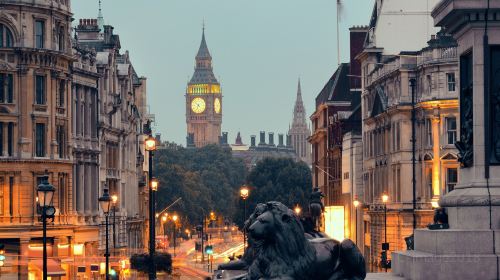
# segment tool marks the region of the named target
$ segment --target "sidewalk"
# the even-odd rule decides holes
[[[404,278],[396,276],[391,273],[368,273],[366,278],[364,279],[369,280],[404,280]]]

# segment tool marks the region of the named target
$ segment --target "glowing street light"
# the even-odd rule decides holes
[[[294,209],[295,213],[298,215],[300,215],[301,211],[302,210],[300,206],[297,205]]]

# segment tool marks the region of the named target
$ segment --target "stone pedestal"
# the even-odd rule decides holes
[[[491,143],[499,140],[487,135],[496,131],[485,125],[489,122],[493,129],[500,124],[498,119],[485,114],[486,108],[491,109],[490,102],[496,102],[498,89],[485,87],[485,56],[483,42],[485,31],[485,19],[488,19],[489,46],[500,45],[500,18],[496,16],[500,11],[500,0],[489,0],[489,11],[487,5],[488,1],[466,0],[446,0],[438,3],[432,12],[436,25],[443,27],[458,41],[458,53],[460,57],[460,134],[462,167],[459,171],[459,183],[453,191],[440,198],[440,206],[446,208],[449,218],[450,230],[433,230],[421,229],[415,231],[415,251],[394,252],[392,256],[393,272],[407,279],[443,280],[476,279],[500,279],[500,166],[491,160]],[[493,85],[487,81],[487,85]]]

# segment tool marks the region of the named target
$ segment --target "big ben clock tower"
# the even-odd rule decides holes
[[[201,147],[210,144],[216,144],[221,134],[222,112],[222,96],[220,84],[215,77],[212,66],[212,59],[207,46],[203,28],[202,39],[196,58],[196,64],[194,73],[190,81],[187,86],[186,97],[186,117],[188,138],[188,146],[193,145],[197,147]]]

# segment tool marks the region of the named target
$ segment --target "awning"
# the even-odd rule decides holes
[[[62,268],[59,262],[53,259],[48,259],[47,262],[47,275],[50,276],[64,276],[66,275],[66,271]],[[31,264],[35,267],[41,271],[43,271],[43,260],[41,259],[37,259],[35,260],[31,260],[30,263]]]

